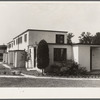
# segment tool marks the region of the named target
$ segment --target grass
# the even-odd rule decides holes
[[[0,87],[100,87],[100,80],[70,80],[66,79],[68,80],[60,79],[42,79],[28,78],[0,78]]]
[[[0,75],[12,75],[11,70],[7,68],[6,68],[2,65],[0,63]]]

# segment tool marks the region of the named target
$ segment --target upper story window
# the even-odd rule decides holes
[[[9,44],[9,48],[11,48],[11,44]]]
[[[18,43],[18,39],[16,39],[16,46]]]
[[[27,34],[25,34],[24,37],[24,41],[27,42]]]
[[[14,46],[15,44],[15,39],[13,42]]]
[[[20,37],[19,36],[18,41],[19,44],[22,43],[22,37]]]
[[[56,43],[60,44],[64,44],[64,35],[56,35]]]
[[[13,48],[13,44],[12,42],[12,46]]]

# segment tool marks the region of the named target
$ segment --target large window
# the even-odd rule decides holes
[[[27,34],[25,34],[24,37],[24,41],[27,42]]]
[[[56,43],[60,44],[64,44],[64,35],[56,35]]]
[[[67,49],[65,48],[54,48],[54,61],[66,61],[66,53]]]

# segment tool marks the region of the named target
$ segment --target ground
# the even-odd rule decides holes
[[[51,77],[41,77],[39,76],[40,77],[30,75],[26,75],[22,76],[11,75],[10,70],[11,69],[5,68],[4,69],[4,65],[3,67],[1,63],[0,66],[0,74],[1,72],[0,79],[0,87],[100,87],[100,78],[67,78]],[[4,75],[5,69],[8,74],[5,75],[5,73]]]

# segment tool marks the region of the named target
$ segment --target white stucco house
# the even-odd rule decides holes
[[[68,45],[67,42],[67,31],[61,31],[43,30],[29,29],[24,32],[13,38],[13,40],[7,44],[8,59],[8,63],[13,65],[14,67],[18,67],[25,66],[26,68],[27,69],[38,70],[37,65],[37,59],[36,61],[37,54],[37,50],[38,44],[43,38],[48,44],[49,50],[49,54],[50,64],[52,64],[56,62],[69,60],[73,60],[79,64],[81,65],[79,66],[86,67],[86,68],[88,71],[95,70],[100,70],[100,45],[92,45],[76,44]],[[22,57],[25,51],[28,52],[29,56],[30,56],[30,60],[28,62],[24,62],[24,61],[20,59],[24,58]]]
[[[16,59],[21,59],[20,58],[21,56],[19,57],[18,55],[17,58],[15,56],[15,51],[19,52],[23,52],[21,51],[26,52],[24,51],[28,52],[29,55],[30,53],[30,59],[27,63],[26,61],[25,67],[28,69],[32,69],[36,70],[37,68],[37,63],[36,59],[37,47],[38,43],[43,39],[50,45],[51,44],[58,44],[56,45],[63,44],[61,45],[66,44],[67,44],[67,32],[65,31],[59,31],[45,30],[41,30],[29,29],[24,32],[13,38],[13,40],[7,44],[8,60],[8,64],[12,64],[13,66],[17,67],[19,66],[15,66],[16,61],[17,63]],[[50,59],[52,59],[51,56]],[[19,54],[21,55],[21,53]],[[51,60],[50,62],[52,62]]]

